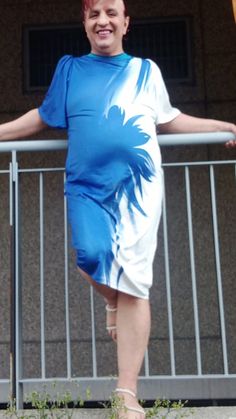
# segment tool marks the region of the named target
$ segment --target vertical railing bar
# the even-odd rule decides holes
[[[70,320],[69,315],[70,317],[69,308],[69,278],[68,257],[68,231],[67,210],[67,200],[65,195],[64,197],[64,247],[65,269],[65,304],[66,326],[66,339],[67,367],[67,375],[68,379],[71,379],[71,348],[70,327]],[[63,175],[64,182],[65,184],[65,172]]]
[[[13,225],[13,169],[12,164],[10,161],[9,168],[9,223],[12,228]]]
[[[39,175],[39,184],[40,188],[39,192],[40,206],[40,316],[41,328],[40,332],[41,336],[41,373],[43,380],[46,375],[45,360],[45,300],[44,279],[45,281],[44,274],[44,187],[43,182],[44,180],[42,171]]]
[[[13,181],[15,185],[14,211],[15,217],[15,245],[14,243],[15,249],[15,362],[16,396],[16,409],[22,408],[23,402],[23,387],[20,381],[22,373],[22,340],[21,336],[22,328],[22,316],[21,293],[21,282],[20,273],[19,248],[20,244],[19,223],[19,185],[17,155],[16,151],[12,151],[12,157]]]
[[[195,256],[194,244],[193,231],[192,218],[191,195],[189,168],[188,166],[185,166],[185,178],[186,192],[187,212],[188,224],[189,246],[190,255],[191,277],[192,285],[193,305],[194,315],[195,337],[196,354],[197,362],[197,367],[198,375],[202,375],[201,349],[200,340],[199,314],[198,305],[197,287],[196,280]]]
[[[213,221],[213,226],[214,244],[215,254],[216,272],[218,293],[219,309],[220,320],[222,341],[223,362],[224,366],[224,373],[227,377],[228,373],[228,364],[227,347],[226,336],[225,317],[224,310],[223,291],[221,270],[220,257],[219,241],[217,212],[216,203],[215,178],[214,167],[210,164],[210,174],[211,196],[212,213]]]
[[[10,241],[11,242],[10,257],[11,261],[10,262],[10,399],[11,407],[13,407],[16,396],[16,388],[15,365],[16,349],[15,340],[15,323],[16,319],[15,312],[15,221],[14,210],[15,212],[14,200],[15,200],[13,195],[15,191],[13,180],[13,165],[10,161],[9,168],[9,216],[10,232],[11,236]]]
[[[148,348],[145,352],[144,363],[145,377],[150,377],[149,359],[149,357]]]
[[[167,220],[166,202],[165,185],[165,175],[163,171],[163,230],[164,246],[165,268],[166,287],[167,299],[168,322],[169,336],[170,357],[171,367],[171,375],[174,376],[176,375],[175,358],[174,337],[173,326],[172,299],[171,292],[170,276],[169,255],[168,235]]]
[[[94,308],[95,310],[94,303],[94,297],[93,288],[94,287],[90,286],[90,292],[91,310],[91,322],[92,340],[92,363],[93,369],[92,367],[93,373],[93,378],[96,378],[97,376],[97,367],[96,348],[96,341],[95,322],[95,317]]]

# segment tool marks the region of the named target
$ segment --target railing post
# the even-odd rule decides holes
[[[10,226],[10,395],[9,393],[11,406],[13,405],[16,398],[16,385],[15,362],[15,354],[16,350],[15,339],[15,285],[15,185],[13,171],[13,162],[10,162],[9,167],[9,191],[10,213],[10,218],[9,222]],[[13,161],[13,155],[12,158]]]
[[[215,175],[214,169],[213,165],[210,165],[210,177],[211,199],[212,212],[213,228],[214,246],[215,254],[215,259],[216,273],[218,296],[219,312],[219,316],[221,332],[222,349],[224,372],[225,376],[228,376],[229,372],[228,356],[227,339],[226,331],[225,314],[224,303],[223,286],[221,269],[220,250],[219,238],[218,223],[217,207],[216,198]]]
[[[11,270],[10,274],[11,278],[10,280],[11,284],[10,289],[11,296],[10,297],[10,308],[11,312],[10,316],[11,320],[10,343],[10,398],[11,404],[15,403],[17,409],[22,408],[23,404],[23,388],[19,381],[21,375],[22,363],[22,337],[21,328],[22,324],[21,319],[22,317],[21,302],[22,295],[21,294],[20,265],[19,219],[19,193],[18,170],[17,155],[16,151],[12,151],[12,160],[10,164],[10,218],[11,240]]]

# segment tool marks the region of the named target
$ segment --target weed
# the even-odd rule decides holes
[[[151,418],[162,419],[166,419],[171,417],[173,419],[180,419],[186,417],[188,417],[191,412],[187,412],[183,409],[185,406],[187,402],[177,401],[179,402],[173,402],[163,399],[165,400],[156,400],[154,403],[153,407],[149,409],[148,410],[146,414],[146,418]]]
[[[192,413],[189,409],[187,412],[184,408],[187,402],[182,402],[180,401],[176,402],[172,402],[168,400],[161,400],[157,399],[154,403],[153,407],[146,410],[146,418],[148,419],[152,418],[159,419],[180,419],[188,417]],[[118,396],[115,393],[110,400],[111,409],[111,413],[108,419],[117,419],[117,413],[123,409],[125,415],[126,408],[125,408],[123,400]],[[141,406],[143,403],[141,400],[140,402]]]
[[[84,401],[79,393],[76,398],[72,397],[71,392],[67,390],[62,393],[57,390],[57,384],[53,382],[52,387],[49,391],[46,386],[44,388],[42,392],[33,391],[26,396],[26,403],[31,405],[33,410],[27,411],[21,411],[16,409],[15,402],[9,404],[7,411],[8,418],[15,419],[72,419],[76,406],[83,407]],[[89,400],[91,396],[89,388],[88,390],[87,388],[86,395],[87,400]],[[73,383],[78,387],[78,383],[74,382]]]
[[[33,391],[26,396],[26,403],[30,404],[33,410],[24,411],[17,410],[14,402],[10,404],[7,410],[7,417],[10,419],[72,419],[74,416],[76,406],[84,407],[84,402],[79,392],[75,400],[70,391],[67,390],[61,393],[57,388],[57,383],[54,383],[51,389],[44,388],[42,392]],[[188,409],[183,409],[187,402],[171,402],[168,400],[161,400],[157,399],[154,403],[152,408],[146,409],[146,418],[149,419],[153,418],[158,419],[180,419],[189,417],[192,412]],[[117,419],[117,413],[123,411],[125,416],[127,410],[122,399],[115,392],[110,399],[109,403],[102,404],[103,406],[108,412],[108,419]],[[90,401],[91,397],[90,389],[87,389],[86,394],[86,399]],[[78,383],[74,382],[78,388]],[[140,402],[141,406],[144,402]]]

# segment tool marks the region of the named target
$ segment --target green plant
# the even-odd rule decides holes
[[[26,402],[32,406],[33,410],[20,411],[16,409],[15,402],[11,402],[7,410],[7,416],[12,419],[72,419],[74,415],[76,406],[84,407],[84,402],[78,390],[76,400],[72,395],[70,391],[66,390],[62,392],[58,390],[58,383],[54,382],[49,390],[46,386],[41,392],[37,391],[32,391],[26,398]],[[186,402],[171,402],[168,400],[156,400],[154,403],[152,408],[147,409],[146,414],[147,419],[153,418],[158,419],[180,419],[188,417],[192,411],[184,409]],[[118,411],[123,410],[125,415],[125,409],[122,398],[115,394],[110,399],[109,403],[102,404],[104,408],[110,408],[108,415],[108,419],[116,419]],[[86,400],[92,399],[90,389],[87,389],[86,394]],[[78,387],[78,382],[73,382],[76,387]]]
[[[116,419],[117,417],[117,412],[123,408],[124,408],[123,404],[124,404],[122,399],[116,394],[114,393],[110,399],[110,402],[111,412],[108,419]]]
[[[159,400],[159,399],[154,402],[154,404],[152,408],[147,409],[146,414],[146,418],[166,419],[168,418],[175,419],[179,419],[189,417],[191,411],[183,410],[187,402],[182,402],[180,401],[176,402],[172,402],[168,400]],[[115,394],[111,398],[110,402],[111,408],[111,413],[107,419],[117,419],[117,412],[123,408],[125,415],[125,408],[122,399]],[[140,404],[142,405],[143,403],[141,400]]]
[[[27,411],[21,411],[17,410],[14,402],[9,404],[7,411],[8,417],[14,419],[72,419],[76,406],[83,407],[84,401],[79,393],[76,398],[77,399],[73,398],[71,392],[67,390],[61,392],[57,390],[57,383],[53,383],[51,389],[48,389],[46,385],[42,391],[33,391],[26,396],[26,403],[31,405],[33,410]],[[87,400],[91,398],[90,389],[87,388],[86,395]],[[75,382],[72,383],[78,387],[78,384]]]
[[[173,419],[179,419],[189,417],[190,411],[187,411],[183,409],[188,401],[183,402],[181,401],[176,402],[172,402],[168,400],[162,399],[164,400],[156,400],[152,408],[148,409],[146,416],[147,418],[151,418],[155,417],[157,419],[166,419],[171,417]]]

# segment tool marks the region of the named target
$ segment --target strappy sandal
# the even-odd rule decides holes
[[[109,313],[113,313],[117,312],[117,307],[113,306],[110,306],[108,303],[105,308],[107,310],[105,311]],[[117,329],[116,325],[109,325],[111,326],[106,325],[106,329],[108,332],[113,331]]]
[[[144,410],[140,408],[137,408],[127,405],[124,404],[123,409],[129,411],[130,411],[144,415],[143,416],[143,418],[146,418],[146,414]],[[135,393],[132,391],[128,389],[124,388],[116,388],[115,391],[115,393],[123,393],[131,395],[134,399],[135,398],[137,397]]]

